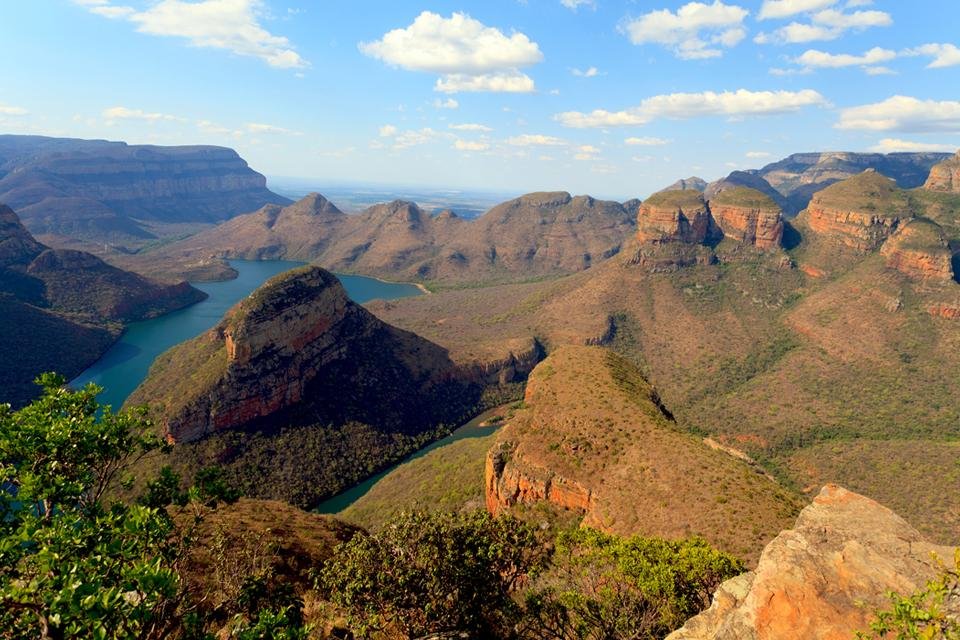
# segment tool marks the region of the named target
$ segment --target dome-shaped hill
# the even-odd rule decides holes
[[[931,170],[928,178],[924,186],[925,189],[932,191],[955,193],[960,193],[960,150],[956,155],[934,166]]]
[[[908,193],[898,187],[894,181],[873,170],[869,170],[832,185],[814,195],[807,209],[807,222],[813,232],[835,240],[844,245],[859,251],[875,250],[897,227],[901,222],[914,217]]]
[[[703,206],[706,202],[702,191],[690,189],[669,189],[661,191],[655,193],[646,199],[642,204],[654,207],[692,207]]]
[[[954,278],[952,263],[952,253],[949,249],[941,227],[928,219],[918,218],[904,225],[885,242],[880,253],[886,257],[888,266],[915,278],[948,281]]]
[[[756,189],[742,186],[737,186],[720,190],[709,199],[711,205],[726,205],[755,208],[770,209],[778,209],[780,208],[774,200],[768,195]]]

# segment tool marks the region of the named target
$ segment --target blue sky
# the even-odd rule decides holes
[[[18,0],[0,3],[0,37],[7,53],[0,58],[0,132],[106,138],[153,144],[219,144],[234,147],[257,169],[271,176],[311,177],[316,183],[354,181],[521,192],[554,189],[620,198],[646,195],[673,180],[695,174],[712,180],[738,168],[758,167],[793,152],[823,150],[956,150],[960,143],[960,2],[953,0],[704,0],[700,2],[657,0],[490,0],[374,2],[327,0]]]

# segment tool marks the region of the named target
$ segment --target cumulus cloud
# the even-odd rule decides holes
[[[507,139],[507,143],[513,146],[564,146],[568,144],[565,140],[556,137],[538,134],[524,134],[512,137]]]
[[[722,55],[722,48],[734,47],[747,35],[743,23],[749,12],[740,6],[724,4],[721,0],[715,0],[712,4],[693,2],[683,5],[675,13],[665,9],[651,12],[624,23],[621,27],[633,44],[659,44],[672,50],[677,57],[684,59],[698,59],[718,57]]]
[[[812,49],[806,51],[793,61],[806,69],[829,68],[841,68],[855,66],[863,67],[868,74],[877,75],[892,72],[879,64],[895,59],[898,55],[896,51],[875,47],[861,55],[845,54],[834,54]]]
[[[869,148],[870,151],[883,153],[904,152],[952,152],[956,151],[957,145],[917,142],[891,138],[884,138],[876,144]]]
[[[243,126],[249,133],[256,134],[283,134],[300,135],[299,133],[289,129],[269,124],[259,123],[248,123]]]
[[[599,75],[599,71],[596,67],[592,66],[584,70],[576,68],[571,69],[572,75],[579,77],[584,77],[588,78],[595,77]]]
[[[849,130],[894,131],[910,133],[948,132],[960,132],[960,101],[945,101],[923,100],[907,96],[896,95],[881,102],[842,109],[836,128]]]
[[[473,151],[475,152],[488,150],[490,147],[489,143],[476,141],[468,141],[457,139],[454,144],[454,149],[465,151]]]
[[[433,102],[434,107],[438,109],[457,109],[459,105],[458,101],[452,98],[447,98],[449,99],[443,100],[438,99]]]
[[[764,0],[757,18],[761,20],[770,19],[780,19],[790,17],[794,15],[826,8],[835,5],[837,0]]]
[[[754,42],[761,44],[773,43],[782,44],[835,40],[849,30],[860,31],[873,27],[887,27],[894,23],[889,13],[874,10],[847,12],[834,9],[825,9],[812,14],[810,23],[793,22],[770,33],[760,33],[754,38]]]
[[[662,146],[667,144],[671,141],[662,138],[652,137],[627,137],[624,142],[630,146]]]
[[[390,140],[392,148],[398,150],[421,145],[426,144],[435,140],[445,138],[452,138],[454,135],[444,132],[439,132],[429,127],[416,130],[400,130],[396,127],[392,125],[385,125],[379,128],[379,134],[381,138],[385,138]],[[373,141],[372,148],[382,148],[383,145],[378,141]]]
[[[578,145],[573,149],[574,155],[574,159],[582,161],[593,160],[600,154],[600,149],[592,145]]]
[[[186,119],[174,115],[156,112],[147,112],[140,109],[133,109],[122,106],[116,106],[104,110],[102,114],[105,119],[109,121],[122,120],[140,120],[149,122],[172,121],[182,122]]]
[[[748,158],[753,159],[759,159],[768,158],[772,155],[770,152],[762,151],[749,151],[744,155]]]
[[[926,68],[943,68],[960,65],[960,48],[952,44],[943,44],[931,43],[904,51],[904,55],[913,56],[927,56],[933,58],[932,62]]]
[[[398,128],[393,125],[384,125],[379,128],[379,133],[380,137],[391,137],[396,136],[398,132]]]
[[[296,51],[287,38],[270,33],[259,22],[264,11],[262,0],[202,0],[191,2],[183,0],[159,0],[143,11],[124,5],[114,5],[108,0],[73,0],[93,13],[109,18],[129,21],[135,24],[138,32],[153,35],[185,38],[195,47],[225,49],[242,56],[256,57],[277,68],[304,68],[310,65]]]
[[[610,111],[599,109],[588,113],[568,112],[557,114],[554,119],[569,127],[579,128],[636,125],[646,124],[658,118],[686,119],[703,116],[723,116],[734,117],[750,115],[771,115],[797,111],[808,106],[827,106],[828,102],[822,95],[813,90],[789,91],[751,91],[742,89],[736,91],[668,94],[655,96],[643,100],[640,105],[621,111]]]
[[[490,132],[494,129],[482,124],[472,123],[464,123],[460,124],[452,124],[448,125],[450,129],[461,131],[482,132]]]
[[[534,81],[519,69],[538,63],[544,59],[538,45],[522,33],[516,32],[508,36],[498,29],[486,25],[464,13],[455,13],[449,18],[425,10],[407,27],[388,31],[380,40],[359,43],[360,52],[388,64],[408,70],[440,74],[435,86],[436,91],[451,93],[464,91],[515,92],[533,92]]]

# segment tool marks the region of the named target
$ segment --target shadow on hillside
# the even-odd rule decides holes
[[[952,261],[952,267],[954,279],[957,283],[960,283],[960,252],[958,252],[953,254]]]
[[[782,245],[785,250],[791,250],[799,246],[802,241],[802,236],[798,230],[788,221],[784,221],[784,228],[782,240]]]

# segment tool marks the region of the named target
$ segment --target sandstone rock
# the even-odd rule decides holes
[[[888,266],[914,278],[944,281],[951,281],[954,277],[952,262],[952,253],[949,249],[942,230],[936,223],[923,219],[916,219],[904,225],[882,245],[881,254],[885,257]]]
[[[930,171],[929,177],[924,185],[925,190],[952,193],[960,193],[960,151],[956,155],[934,166]]]
[[[807,222],[813,232],[829,237],[846,246],[860,252],[875,250],[896,230],[901,223],[914,217],[907,196],[893,181],[872,170],[868,171],[833,185],[817,193],[811,201],[807,209]]]
[[[848,640],[859,630],[867,630],[875,610],[888,606],[887,592],[911,593],[937,574],[936,557],[946,562],[952,558],[953,549],[926,543],[918,532],[890,510],[869,499],[829,484],[799,516],[793,529],[784,531],[766,546],[755,570],[726,582],[719,588],[709,609],[691,620],[681,629],[668,636],[669,640]]]
[[[752,188],[740,187],[730,187],[719,190],[709,203],[712,216],[725,237],[730,238],[741,244],[752,245],[760,249],[772,249],[780,247],[784,229],[784,224],[780,207],[768,196]]]
[[[704,196],[708,201],[712,201],[724,190],[739,188],[748,188],[762,193],[767,196],[781,209],[786,209],[787,205],[786,198],[757,173],[748,171],[733,171],[726,177],[709,184],[704,191]]]
[[[658,244],[674,243],[699,244],[718,237],[719,232],[710,215],[710,211],[702,194],[695,190],[666,190],[653,195],[640,205],[637,218],[637,238],[641,243]]]

